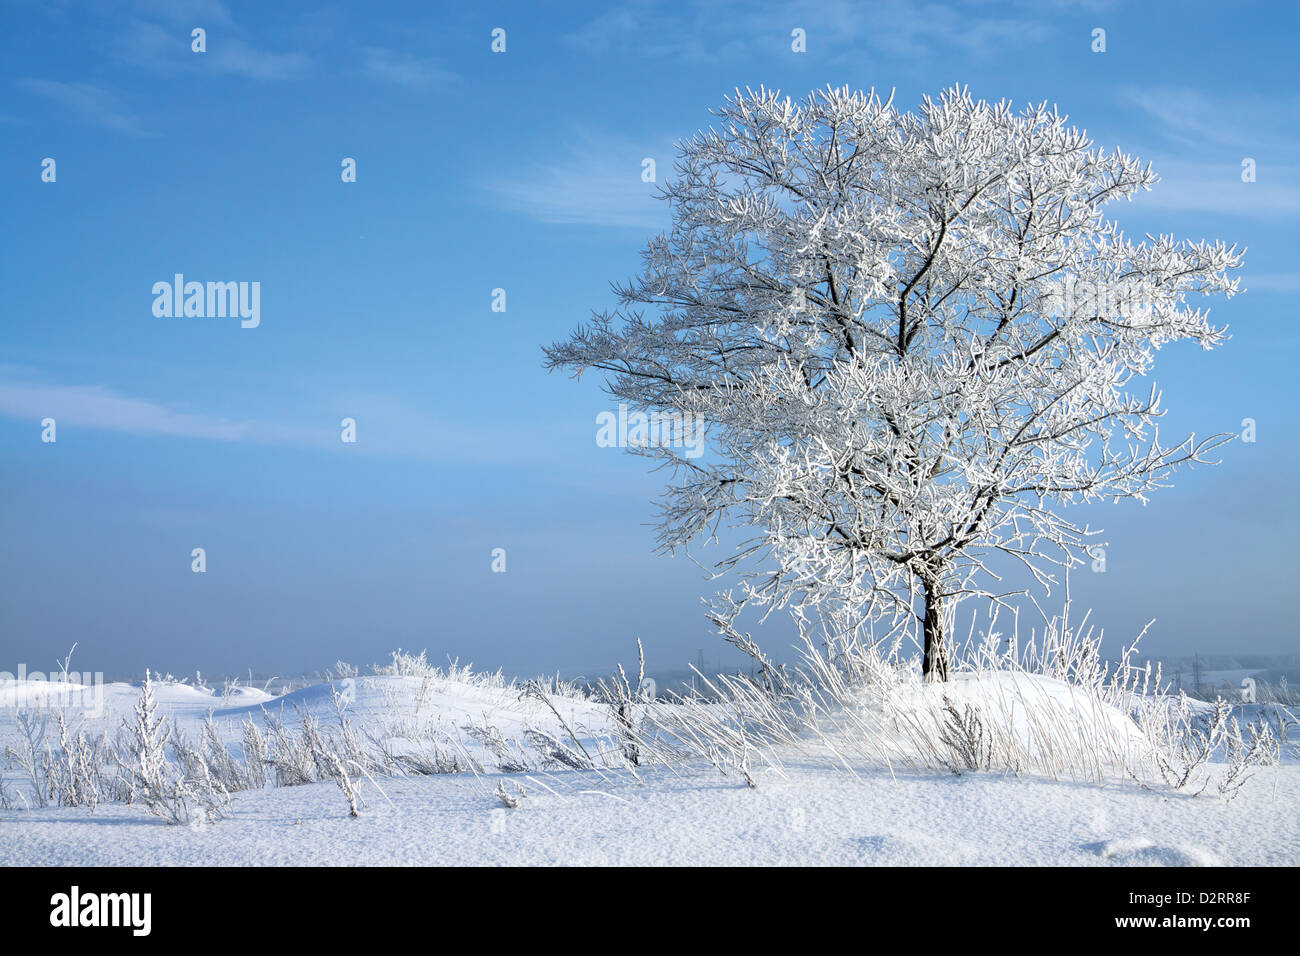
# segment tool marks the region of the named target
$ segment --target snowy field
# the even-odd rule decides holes
[[[520,687],[454,670],[449,677],[378,675],[322,683],[278,698],[250,688],[221,694],[177,683],[154,683],[158,709],[186,739],[198,740],[208,717],[235,754],[246,723],[300,730],[303,716],[384,744],[392,754],[420,752],[420,740],[442,739],[462,772],[352,775],[363,805],[353,818],[340,786],[331,781],[233,791],[218,821],[169,826],[138,804],[31,807],[12,761],[4,776],[15,806],[0,812],[0,863],[7,865],[473,865],[477,864],[908,865],[1295,865],[1300,863],[1300,768],[1291,754],[1278,765],[1262,767],[1230,802],[1209,789],[1198,797],[1116,778],[1102,783],[1047,779],[1031,774],[843,766],[796,751],[754,760],[752,788],[733,770],[724,774],[700,757],[661,766],[572,768],[541,759],[521,742],[535,728],[559,740],[572,728],[571,747],[597,755],[607,749],[612,719],[609,705],[574,693],[542,698],[521,695]],[[18,738],[16,715],[48,701],[48,684],[0,686],[0,741],[13,747]],[[78,719],[87,734],[120,727],[141,695],[139,685],[106,685],[103,715]],[[507,774],[494,740],[506,741],[525,768]],[[496,793],[499,782],[518,805],[509,809]],[[469,730],[495,727],[495,736]]]
[[[325,783],[236,795],[229,818],[200,828],[167,827],[137,808],[105,805],[94,811],[49,809],[0,817],[0,861],[7,865],[493,865],[497,864],[788,865],[1295,865],[1300,862],[1300,766],[1271,769],[1229,805],[1210,797],[1168,796],[1131,787],[1102,787],[991,776],[911,775],[894,780],[878,770],[858,781],[822,768],[792,771],[788,780],[761,781],[755,790],[704,769],[680,775],[653,770],[639,786],[626,780],[598,781],[576,771],[547,778],[555,793],[524,783],[530,795],[513,811],[456,776],[408,778],[382,782],[390,804],[372,791],[360,818],[346,817],[336,786]]]

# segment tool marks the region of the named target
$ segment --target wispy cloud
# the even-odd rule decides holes
[[[220,418],[180,411],[149,401],[130,397],[101,386],[70,386],[0,381],[0,415],[37,422],[52,417],[57,424],[141,434],[237,441],[247,436],[247,426]]]
[[[666,173],[674,152],[666,142],[656,147],[624,139],[597,135],[579,129],[568,144],[564,153],[548,161],[521,164],[518,168],[491,176],[485,184],[496,205],[545,222],[657,229],[667,226],[668,214],[665,203],[655,199],[656,185],[642,181],[643,160],[650,157],[657,162],[656,177]]]
[[[790,53],[791,29],[805,29],[809,49],[828,56],[866,49],[903,56],[927,54],[943,48],[957,48],[969,54],[993,56],[1005,48],[1005,41],[1038,42],[1052,32],[1036,15],[1033,3],[1013,2],[993,6],[967,0],[921,3],[904,0],[877,0],[869,4],[847,0],[798,0],[782,3],[769,0],[699,0],[689,5],[666,4],[660,0],[636,0],[601,13],[565,37],[573,47],[598,54],[632,48],[648,56],[702,60]]]
[[[1248,155],[1269,150],[1271,146],[1280,142],[1289,150],[1295,128],[1300,121],[1300,99],[1289,97],[1213,94],[1190,88],[1166,85],[1154,87],[1129,87],[1122,90],[1121,101],[1139,110],[1153,125],[1156,133],[1174,143],[1204,149],[1207,145],[1235,147]]]
[[[1243,182],[1239,163],[1190,162],[1134,150],[1137,155],[1150,162],[1162,180],[1149,191],[1136,195],[1133,200],[1139,207],[1191,212],[1213,213],[1255,219],[1291,219],[1300,213],[1300,167],[1261,165],[1256,170],[1256,182]]]
[[[429,60],[383,47],[367,46],[362,48],[362,71],[376,80],[416,90],[426,90],[457,80],[457,74],[440,68]]]
[[[820,42],[832,54],[865,48],[902,57],[923,56],[954,49],[975,57],[1004,55],[1009,40],[1019,47],[1045,40],[1053,30],[1034,14],[1034,5],[1013,2],[994,5],[976,2],[941,2],[917,3],[912,0],[885,0],[867,5],[851,0],[798,0],[793,5],[778,5],[761,13],[754,11],[750,18],[751,29],[792,20],[791,26],[803,26],[809,32],[809,43]],[[787,28],[781,41],[788,50],[789,32]]]
[[[1202,144],[1208,140],[1217,143],[1232,142],[1234,137],[1227,134],[1228,128],[1222,121],[1224,116],[1203,93],[1191,89],[1132,87],[1125,90],[1123,97],[1128,104],[1136,107],[1150,120],[1154,120],[1157,129],[1163,134],[1181,143],[1198,142]]]
[[[33,78],[21,79],[18,85],[30,92],[59,104],[85,122],[122,132],[141,133],[140,121],[117,93],[89,83],[69,82]]]
[[[224,5],[213,0],[175,4],[138,4],[145,16],[128,19],[117,40],[117,54],[123,61],[160,72],[204,71],[224,75],[232,75],[260,81],[274,81],[294,78],[306,72],[310,65],[310,58],[303,52],[277,52],[252,44]],[[196,53],[191,50],[191,29],[201,26],[206,32],[206,53]]]
[[[160,19],[178,26],[229,27],[234,26],[234,20],[226,4],[220,0],[133,0],[133,6],[137,12],[155,19]]]
[[[1168,84],[1148,87],[1125,86],[1114,91],[1119,106],[1137,114],[1141,122],[1141,142],[1126,139],[1122,148],[1148,162],[1162,179],[1150,192],[1134,196],[1134,203],[1144,208],[1215,214],[1261,220],[1287,219],[1300,213],[1300,166],[1295,165],[1293,141],[1300,132],[1300,98],[1292,96],[1263,96],[1247,92],[1209,91]],[[1242,181],[1243,161],[1253,161],[1254,181]]]
[[[316,398],[311,409],[289,413],[291,421],[238,420],[131,395],[107,386],[52,384],[35,379],[30,369],[0,365],[0,417],[29,422],[34,426],[46,418],[54,419],[58,428],[93,429],[140,436],[234,442],[294,449],[376,455],[393,458],[468,464],[517,464],[521,457],[537,462],[558,458],[553,442],[533,426],[504,422],[441,421],[429,417],[396,397],[380,394],[355,393]],[[341,442],[341,424],[344,417],[356,421],[358,438],[355,445]]]
[[[259,80],[281,80],[296,77],[306,72],[310,62],[306,54],[299,52],[281,53],[255,48],[238,37],[231,37],[224,40],[218,38],[216,49],[210,48],[213,65],[218,72]]]

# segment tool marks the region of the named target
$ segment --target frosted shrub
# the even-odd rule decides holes
[[[638,659],[638,671],[637,690],[633,691],[621,664],[617,665],[617,676],[608,682],[601,680],[598,685],[601,694],[610,708],[620,751],[628,765],[635,767],[643,762],[640,739],[640,726],[642,722],[644,708],[639,698],[645,679],[645,663],[643,645],[638,637],[637,641]]]
[[[186,798],[202,810],[206,822],[213,823],[222,820],[230,801],[229,794],[207,762],[203,753],[191,746],[184,736],[178,732],[172,734],[168,744],[172,757],[180,772],[180,778],[176,785]]]
[[[251,718],[246,718],[241,727],[241,737],[243,756],[244,772],[250,789],[263,789],[267,782],[266,769],[269,763],[267,742],[264,735]]]
[[[281,787],[303,785],[315,782],[316,765],[311,752],[301,736],[290,732],[276,715],[267,713],[265,717],[267,728],[265,740],[266,752],[265,762],[274,770],[274,786]]]
[[[6,760],[10,766],[19,768],[28,780],[35,806],[46,807],[53,796],[52,787],[46,775],[47,762],[42,758],[46,749],[45,736],[48,717],[44,712],[19,711],[16,715],[16,724],[20,738],[17,746],[9,745],[5,748]]]
[[[516,741],[507,741],[499,729],[489,724],[481,725],[465,725],[461,728],[467,735],[481,743],[496,759],[498,768],[505,773],[519,773],[528,772],[534,769],[523,750]]]
[[[386,665],[376,665],[372,668],[377,675],[388,676],[420,677],[431,673],[437,670],[427,660],[425,651],[421,651],[418,655],[408,653],[399,648],[391,653],[391,662]]]
[[[254,788],[259,775],[258,771],[247,759],[240,761],[231,753],[214,722],[210,714],[205,720],[201,729],[204,751],[201,757],[205,763],[212,777],[227,794]]]
[[[147,672],[131,718],[124,722],[122,730],[122,746],[118,754],[119,764],[129,780],[132,799],[170,824],[190,823],[192,796],[184,781],[173,778],[165,751],[171,733],[165,721],[157,714],[151,675]]]
[[[953,772],[958,773],[963,769],[974,771],[988,769],[993,764],[993,743],[986,734],[978,711],[968,703],[960,710],[946,695],[943,699],[943,710],[945,721],[940,731],[939,740],[948,747],[954,759],[952,765]]]
[[[46,746],[43,760],[45,777],[48,781],[52,797],[62,807],[84,807],[94,810],[103,798],[103,766],[105,762],[105,754],[101,744],[93,742],[81,728],[73,735],[62,711],[57,711],[56,718],[59,741],[57,749]]]
[[[359,812],[363,804],[357,784],[349,774],[342,758],[335,752],[331,750],[321,753],[320,758],[326,770],[326,774],[336,782],[343,794],[348,804],[350,817],[359,817]]]

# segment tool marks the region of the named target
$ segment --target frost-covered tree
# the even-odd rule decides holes
[[[957,601],[972,594],[994,595],[998,552],[1023,562],[1043,587],[1087,552],[1095,532],[1064,517],[1063,507],[1085,501],[1145,497],[1182,464],[1200,461],[1227,436],[1162,444],[1154,421],[1162,414],[1159,395],[1144,379],[1160,346],[1188,338],[1208,349],[1225,337],[1191,297],[1236,292],[1237,248],[1160,236],[1131,242],[1104,213],[1105,206],[1158,182],[1150,167],[1121,152],[1103,153],[1051,107],[985,103],[956,87],[906,113],[872,93],[827,89],[797,103],[765,89],[729,97],[712,127],[680,145],[674,178],[661,192],[672,209],[672,227],[649,242],[639,276],[613,287],[619,303],[546,350],[547,367],[601,371],[609,394],[637,409],[703,421],[709,454],[693,461],[668,443],[636,448],[676,469],[661,513],[660,544],[671,551],[728,523],[752,526],[758,533],[718,565],[720,572],[749,566],[741,601],[725,596],[733,610],[747,603],[848,608],[910,622],[929,678],[947,678],[946,636]]]

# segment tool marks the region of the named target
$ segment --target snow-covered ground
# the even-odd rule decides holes
[[[678,776],[660,769],[644,775],[644,785],[572,771],[547,778],[557,794],[523,781],[528,797],[510,811],[464,776],[441,776],[381,781],[390,804],[366,783],[368,807],[356,820],[348,817],[337,787],[328,783],[237,794],[228,819],[200,828],[168,827],[136,807],[102,806],[94,812],[56,809],[5,813],[0,819],[0,863],[49,865],[682,864],[725,865],[804,864],[901,865],[1293,865],[1300,863],[1300,766],[1266,770],[1231,805],[1207,796],[1192,798],[1139,790],[978,775],[899,775],[876,771],[858,780],[821,768],[788,768],[789,780],[761,779],[757,790],[704,769]]]
[[[0,864],[76,865],[475,864],[668,864],[1289,865],[1300,864],[1300,764],[1261,768],[1234,801],[1226,802],[1209,791],[1198,798],[1117,781],[1099,785],[984,773],[926,772],[859,768],[856,776],[798,754],[782,759],[783,771],[755,769],[756,789],[699,761],[637,771],[551,769],[502,775],[481,743],[460,731],[467,724],[494,726],[508,739],[531,727],[560,727],[560,721],[537,699],[521,697],[518,688],[484,682],[378,676],[333,682],[352,724],[393,734],[395,712],[444,729],[485,766],[483,773],[377,777],[360,783],[366,807],[352,819],[339,786],[328,782],[234,793],[224,820],[200,826],[168,826],[137,805],[103,803],[95,809],[53,807],[0,811]],[[335,718],[332,685],[321,684],[277,698],[249,689],[225,698],[186,685],[155,684],[160,709],[192,736],[209,713],[233,742],[243,719],[280,711],[289,725],[303,708],[325,723]],[[561,718],[593,749],[609,727],[609,710],[597,702],[557,696]],[[0,742],[13,740],[15,713],[47,691],[10,684],[0,690]],[[136,702],[139,687],[118,683],[105,687],[105,712],[85,725],[113,729]],[[492,792],[501,780],[527,794],[509,810]]]

